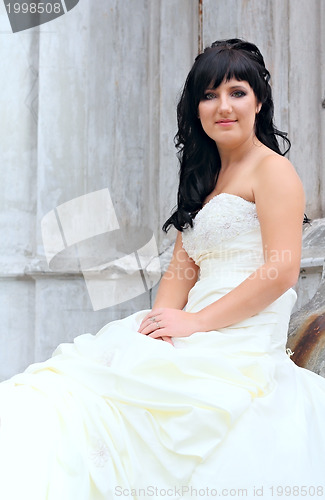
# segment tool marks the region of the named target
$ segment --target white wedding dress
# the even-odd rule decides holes
[[[136,331],[147,310],[105,325],[95,336],[88,334],[77,337],[73,343],[60,345],[50,360],[32,365],[24,372],[0,384],[0,500],[91,500],[168,498],[173,500],[218,497],[273,499],[282,496],[288,498],[325,498],[325,379],[295,365],[286,352],[287,328],[296,293],[290,289],[258,315],[217,331],[199,332],[185,338],[173,338],[174,345],[147,337]],[[260,227],[254,204],[234,195],[222,193],[208,202],[195,217],[193,229],[189,228],[183,232],[183,246],[200,267],[200,278],[190,292],[186,310],[194,312],[217,300],[249,276],[263,261]]]

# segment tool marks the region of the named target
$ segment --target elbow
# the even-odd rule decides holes
[[[300,272],[300,265],[298,266],[289,266],[283,269],[279,270],[278,278],[280,287],[283,291],[285,291],[297,284]]]
[[[294,286],[297,282],[299,277],[300,271],[300,262],[298,263],[284,263],[276,265],[270,263],[267,266],[267,274],[270,279],[274,281],[276,288],[278,288],[280,293],[284,293],[288,289]]]

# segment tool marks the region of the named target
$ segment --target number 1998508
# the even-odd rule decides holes
[[[21,3],[17,2],[13,4],[13,5],[9,3],[5,5],[9,14],[13,13],[20,14],[40,14],[45,13],[49,14],[54,13],[56,14],[63,13],[63,9],[61,3],[57,2],[55,3],[45,2],[29,3],[25,2]]]
[[[284,496],[286,497],[291,496],[295,497],[296,496],[304,496],[308,497],[319,496],[317,497],[323,496],[324,492],[324,486],[276,486],[278,487],[273,486],[269,488],[272,496],[277,497]]]

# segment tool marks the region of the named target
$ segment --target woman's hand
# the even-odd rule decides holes
[[[172,344],[171,337],[187,337],[200,330],[200,323],[196,313],[189,313],[182,310],[167,308],[156,308],[158,309],[151,310],[145,317],[141,323],[138,332],[140,333],[156,339],[160,339],[168,342]]]

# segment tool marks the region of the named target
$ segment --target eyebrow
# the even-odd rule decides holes
[[[245,85],[239,84],[235,84],[237,85],[233,85],[230,87],[228,88],[231,89],[231,90],[237,88],[241,88],[247,90],[247,87]]]
[[[242,85],[239,83],[240,84],[233,85],[227,88],[230,90],[241,89],[246,91],[248,90],[246,86]],[[217,88],[210,88],[212,87],[205,89],[205,92],[217,91]]]

